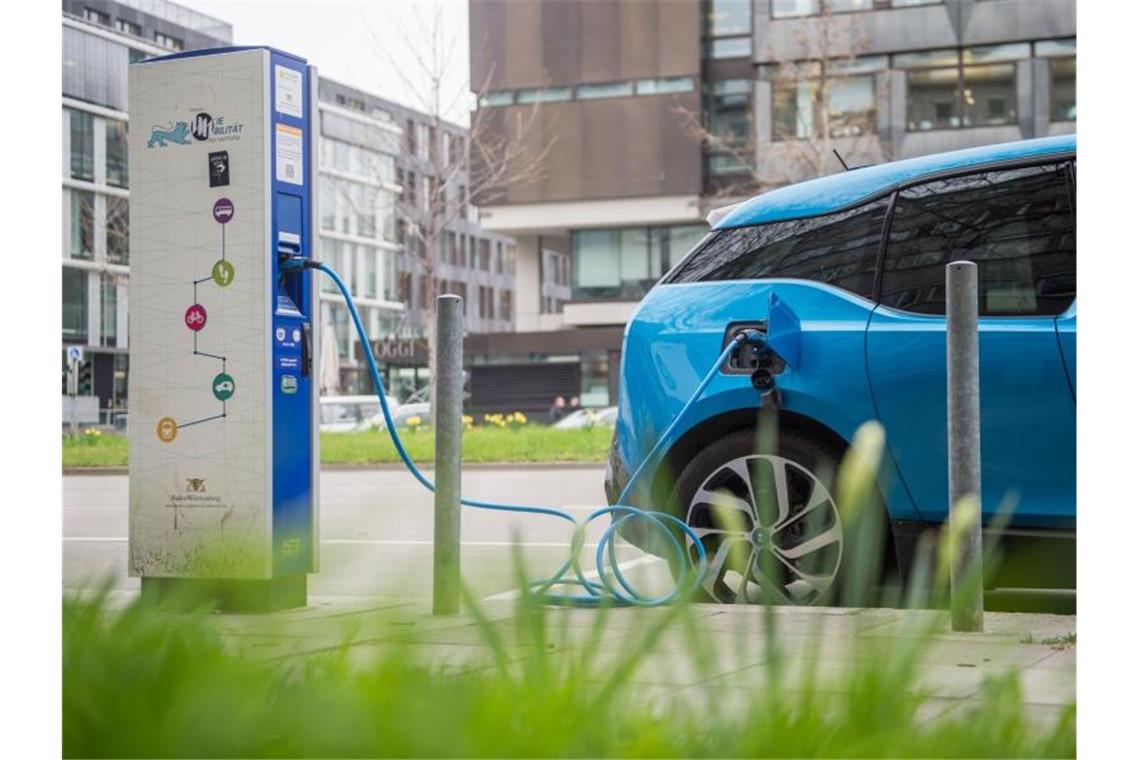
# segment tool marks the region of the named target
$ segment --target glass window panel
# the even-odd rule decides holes
[[[106,252],[107,260],[112,263],[123,264],[129,264],[129,203],[127,199],[111,196],[106,196]]]
[[[976,63],[990,63],[1004,61],[1020,60],[1030,57],[1030,43],[1014,43],[1001,45],[967,48],[963,52],[963,63],[967,64]]]
[[[913,68],[955,66],[959,63],[958,51],[954,49],[939,50],[897,54],[893,56],[893,68]]]
[[[1076,293],[1076,231],[1063,164],[997,171],[937,180],[901,191],[895,205],[884,268],[881,300],[886,305],[918,313],[937,314],[945,313],[945,264],[961,258],[978,263],[981,315],[1056,315],[1068,307]]]
[[[650,95],[671,93],[690,92],[694,89],[694,80],[690,77],[676,77],[672,78],[650,79],[639,80],[636,84],[636,91],[638,95]]]
[[[516,102],[520,104],[528,104],[542,102],[554,102],[570,100],[572,96],[572,87],[556,87],[558,88],[532,89],[519,90],[517,94]]]
[[[751,171],[751,165],[741,157],[728,153],[710,153],[707,158],[707,169],[710,174],[718,176],[743,173]]]
[[[828,90],[829,130],[832,137],[848,137],[874,133],[876,117],[874,77],[864,76],[829,80]]]
[[[826,6],[831,12],[838,13],[872,10],[874,6],[874,0],[826,0]]]
[[[514,93],[511,91],[497,91],[487,93],[481,97],[479,103],[480,107],[494,107],[511,105],[514,101]]]
[[[62,331],[64,339],[87,341],[87,332],[88,274],[85,270],[64,266],[62,270]]]
[[[115,346],[117,336],[117,281],[115,277],[105,273],[101,276],[100,311],[101,333],[101,346]]]
[[[890,199],[884,198],[851,210],[823,216],[727,230],[717,234],[673,276],[672,282],[690,282],[714,280],[741,280],[767,278],[794,278],[826,283],[869,298],[872,294],[878,249],[880,245],[883,221]]]
[[[1068,38],[1066,39],[1050,40],[1040,41],[1035,44],[1035,55],[1039,57],[1067,57],[1076,55],[1076,38]]]
[[[887,67],[888,59],[886,55],[864,56],[846,60],[830,60],[828,68],[831,75],[845,74],[862,74],[885,70]]]
[[[574,276],[573,281],[576,297],[592,297],[616,295],[621,283],[621,264],[619,256],[620,238],[620,230],[584,230],[573,232],[572,239]]]
[[[124,188],[128,186],[128,164],[127,125],[123,122],[111,120],[105,120],[106,134],[106,184]]]
[[[70,176],[75,179],[94,181],[94,118],[92,114],[82,111],[69,109],[70,115]]]
[[[724,36],[740,34],[750,34],[752,30],[751,25],[752,0],[710,0],[707,5],[708,11],[708,32],[710,36]]]
[[[782,18],[797,17],[818,14],[820,11],[820,5],[819,0],[772,0],[771,13],[772,18]]]
[[[776,141],[800,139],[808,137],[812,134],[814,129],[813,108],[816,86],[816,82],[808,81],[774,83],[772,90],[772,139]]]
[[[135,57],[146,57],[142,52],[133,51],[124,45],[69,27],[63,27],[63,66],[62,89],[64,95],[83,101],[102,105],[122,111],[127,110],[127,83],[128,63]]]
[[[973,126],[1013,124],[1016,118],[1015,64],[998,64],[985,66],[970,66],[964,68],[963,102],[964,106],[964,126]]]
[[[1056,121],[1072,121],[1076,119],[1076,57],[1067,59],[1057,59],[1050,62],[1051,80],[1051,120]]]
[[[907,76],[907,115],[908,131],[922,131],[957,127],[961,124],[957,111],[959,68],[910,71]]]
[[[617,83],[610,83],[581,85],[577,87],[577,96],[579,100],[627,96],[633,95],[633,82],[619,82]]]
[[[709,57],[716,59],[743,57],[751,56],[751,36],[744,37],[718,38],[711,40]]]
[[[77,259],[90,260],[94,258],[94,216],[95,194],[89,191],[82,191],[71,189],[69,193],[70,199],[70,256]]]

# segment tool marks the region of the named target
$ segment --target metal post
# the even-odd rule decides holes
[[[435,395],[432,400],[435,435],[435,501],[433,567],[433,615],[456,614],[459,610],[460,546],[460,502],[463,360],[463,299],[454,295],[442,295],[437,298]]]
[[[983,627],[982,551],[980,505],[980,410],[978,330],[978,288],[977,265],[968,261],[955,261],[946,266],[947,358],[947,400],[950,527],[957,535],[958,556],[952,558],[950,576],[952,629],[956,631],[981,631]]]

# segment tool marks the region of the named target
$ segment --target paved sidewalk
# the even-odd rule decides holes
[[[811,671],[819,689],[843,692],[843,677],[861,666],[874,665],[882,654],[897,653],[923,626],[930,634],[919,654],[918,693],[925,695],[922,718],[932,719],[975,706],[987,678],[1017,672],[1028,716],[1050,725],[1076,697],[1075,615],[987,613],[984,634],[951,633],[944,612],[883,609],[775,608],[775,637],[766,641],[762,608],[698,604],[680,612],[669,609],[550,609],[545,618],[545,651],[581,654],[585,648],[593,654],[599,673],[634,649],[647,652],[631,678],[650,705],[679,701],[707,707],[709,698],[717,699],[716,710],[745,705],[766,686],[770,662],[778,651],[787,687],[792,690]],[[350,661],[363,667],[377,657],[405,647],[409,654],[437,667],[493,667],[496,662],[483,630],[470,614],[432,618],[426,603],[319,597],[307,608],[270,615],[218,615],[214,619],[225,640],[244,655],[260,659],[290,661],[325,656],[346,647]],[[520,665],[537,650],[520,626],[515,601],[483,601],[481,612],[503,643],[502,654],[511,666]],[[643,640],[658,620],[676,616],[651,648]],[[694,640],[704,643],[705,658],[692,656]]]

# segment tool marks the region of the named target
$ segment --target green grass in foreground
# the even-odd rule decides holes
[[[521,595],[514,624],[489,623],[469,593],[466,600],[488,668],[440,664],[390,633],[369,641],[374,658],[360,661],[361,648],[343,646],[308,656],[266,661],[243,656],[257,652],[258,643],[219,635],[219,619],[206,613],[177,612],[140,601],[113,611],[103,595],[65,597],[63,607],[63,755],[69,757],[1075,757],[1075,703],[1046,728],[1027,717],[1016,671],[990,678],[971,706],[926,720],[922,708],[923,654],[946,624],[944,615],[918,609],[944,604],[943,588],[961,527],[950,523],[940,544],[922,542],[906,605],[912,607],[910,635],[833,639],[824,653],[812,627],[841,625],[846,616],[784,616],[770,606],[756,607],[761,632],[748,637],[710,636],[689,604],[624,613],[638,615],[637,625],[616,631],[607,626],[612,610],[579,611],[577,621]],[[855,577],[874,577],[874,520],[865,520],[883,447],[881,427],[860,432],[839,473],[838,502],[851,528]],[[712,678],[717,660],[762,651],[764,664],[754,666],[750,689],[722,687]],[[659,650],[692,687],[651,690],[641,684],[646,667],[662,666],[646,658]],[[875,601],[856,587],[844,588],[843,601],[858,607]],[[381,620],[368,631],[409,631]],[[521,589],[528,575],[516,553],[516,575]],[[827,659],[851,664],[848,670],[820,667]]]
[[[468,463],[489,462],[513,462],[604,461],[612,435],[612,428],[604,427],[563,430],[537,425],[530,425],[517,429],[490,427],[476,427],[463,433],[463,460]],[[373,431],[361,433],[321,433],[321,458],[323,463],[374,463],[397,462],[398,457],[386,432]],[[65,437],[63,444],[63,466],[68,468],[126,466],[128,459],[127,438],[118,436],[104,435],[97,438]],[[401,432],[402,439],[413,458],[420,463],[430,463],[434,455],[434,432],[429,429],[413,432]]]

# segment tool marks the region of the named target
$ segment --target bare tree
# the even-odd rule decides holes
[[[402,144],[407,163],[419,166],[415,187],[406,187],[396,207],[397,219],[403,230],[406,252],[422,279],[430,378],[434,390],[435,372],[435,302],[439,291],[436,269],[447,228],[466,215],[473,198],[492,199],[500,196],[505,188],[525,186],[540,178],[552,141],[540,142],[537,150],[533,138],[540,123],[540,105],[515,110],[505,125],[476,112],[467,133],[453,119],[470,111],[475,99],[488,93],[491,77],[478,84],[464,81],[458,86],[449,86],[463,62],[458,60],[456,40],[444,32],[443,7],[438,1],[427,8],[416,6],[412,28],[400,28],[403,50],[393,50],[382,43],[374,28],[368,27],[377,53],[384,65],[399,76],[406,90],[415,94],[418,101],[411,106],[426,115],[426,141],[423,135],[406,135]]]
[[[831,14],[824,5],[819,15],[784,22],[793,30],[779,41],[781,54],[773,57],[763,73],[772,91],[771,135],[760,135],[750,109],[745,130],[726,129],[681,106],[673,109],[685,132],[704,146],[707,153],[746,168],[741,174],[715,186],[707,201],[709,206],[843,169],[835,154],[837,150],[848,163],[885,158],[885,147],[876,135],[876,104],[884,101],[880,87],[872,86],[871,102],[864,108],[853,108],[843,102],[862,89],[864,72],[860,72],[858,58],[870,45],[859,14]]]

